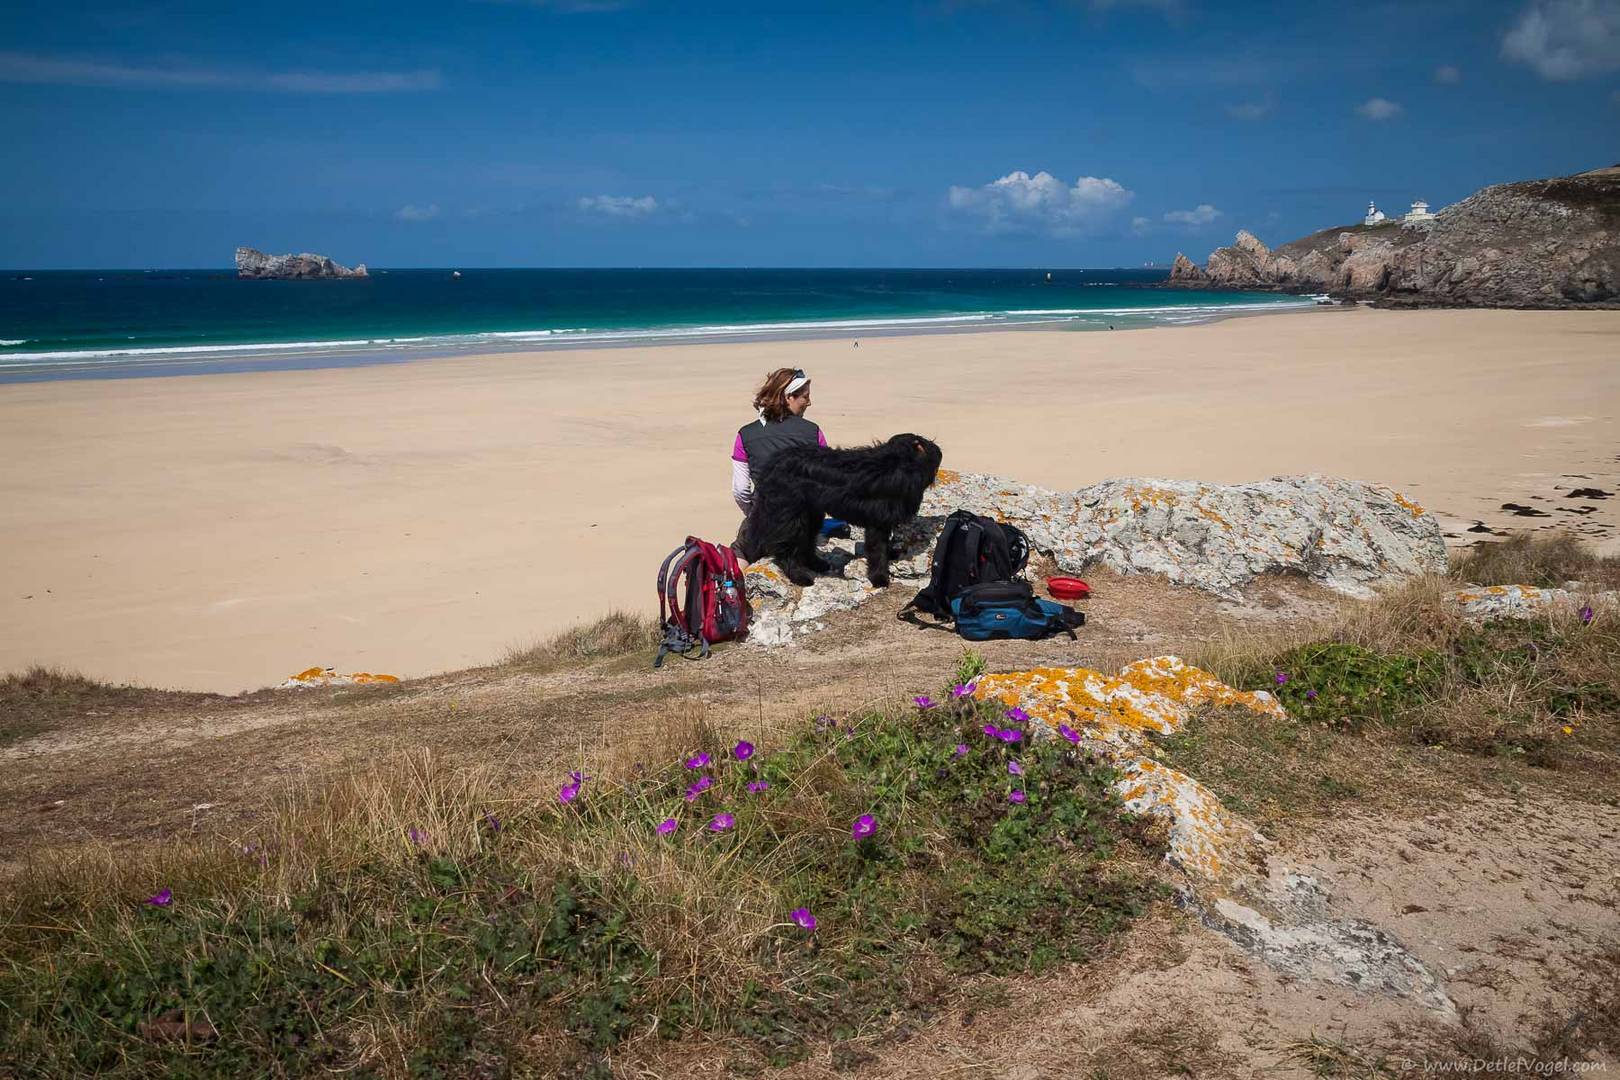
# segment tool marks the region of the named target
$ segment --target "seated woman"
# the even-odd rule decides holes
[[[752,472],[761,469],[768,460],[784,447],[799,445],[828,445],[824,435],[815,423],[805,418],[804,414],[811,404],[811,382],[802,369],[783,368],[770,373],[755,395],[754,404],[758,417],[739,429],[732,452],[732,493],[735,502],[746,517],[751,505],[753,492]]]

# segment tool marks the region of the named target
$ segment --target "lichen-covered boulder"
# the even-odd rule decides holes
[[[1620,592],[1583,590],[1578,582],[1567,582],[1565,588],[1546,588],[1520,584],[1473,587],[1453,592],[1452,599],[1464,615],[1472,620],[1487,621],[1498,619],[1526,619],[1554,613],[1573,614],[1589,622],[1599,614],[1612,614],[1620,610]]]
[[[916,519],[895,532],[901,554],[890,563],[895,589],[918,589],[928,579],[932,552],[946,515],[964,508],[1020,527],[1036,551],[1053,559],[1060,571],[1077,574],[1098,563],[1124,574],[1160,573],[1169,580],[1238,600],[1240,587],[1262,574],[1289,571],[1351,595],[1368,595],[1372,584],[1446,569],[1446,552],[1439,524],[1418,505],[1383,486],[1323,476],[1282,477],[1240,485],[1135,478],[1113,479],[1073,491],[1058,492],[993,476],[941,470]],[[826,540],[822,552],[835,570],[804,590],[792,585],[769,559],[750,565],[745,584],[756,615],[748,640],[760,645],[778,645],[822,627],[829,613],[856,607],[878,593],[865,582],[864,546],[856,540]]]
[[[1176,733],[1203,707],[1234,708],[1252,715],[1254,722],[1291,723],[1287,713],[1269,692],[1239,690],[1175,657],[1161,656],[1126,665],[1116,676],[1082,668],[1048,668],[982,676],[972,692],[977,700],[1021,709],[1033,738],[1065,737],[1106,759],[1115,769],[1114,789],[1128,811],[1164,821],[1168,827],[1167,862],[1183,876],[1178,899],[1206,925],[1264,962],[1289,975],[1414,1000],[1448,1017],[1456,1010],[1438,978],[1392,934],[1364,920],[1339,916],[1330,908],[1328,891],[1318,880],[1285,866],[1256,827],[1226,807],[1207,786],[1155,759],[1150,736]]]
[[[1324,476],[1294,476],[1232,486],[1184,480],[1112,479],[1070,492],[1057,492],[979,474],[952,474],[928,492],[922,512],[940,516],[960,506],[1012,523],[1026,532],[1035,548],[1052,556],[1061,570],[1075,574],[1098,562],[1124,574],[1158,573],[1173,581],[1232,597],[1240,586],[1267,572],[1293,572],[1352,595],[1367,595],[1371,583],[1445,569],[1446,554],[1440,525],[1418,505],[1383,486]]]

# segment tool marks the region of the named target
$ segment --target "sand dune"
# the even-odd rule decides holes
[[[0,386],[0,505],[5,524],[0,589],[0,671],[39,661],[154,685],[234,691],[265,685],[314,664],[415,675],[472,665],[611,607],[649,608],[658,560],[688,533],[729,540],[738,520],[729,496],[729,446],[759,376],[774,366],[804,366],[815,379],[812,415],[838,444],[915,429],[941,441],[947,465],[1066,488],[1114,475],[1156,475],[1232,481],[1313,470],[1388,483],[1435,510],[1464,543],[1469,524],[1579,527],[1614,551],[1619,500],[1567,500],[1569,488],[1620,489],[1620,312],[1376,311],[1361,309],[1244,317],[1206,326],[1113,333],[1029,331],[810,341],[553,351],[345,369]],[[1507,501],[1548,514],[1515,518]]]

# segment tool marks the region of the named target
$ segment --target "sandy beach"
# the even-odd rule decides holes
[[[688,533],[729,540],[739,517],[729,497],[728,447],[763,371],[801,365],[815,377],[813,417],[837,444],[915,429],[941,442],[946,465],[1064,489],[1123,474],[1235,481],[1318,471],[1391,484],[1436,512],[1457,545],[1481,538],[1467,527],[1571,527],[1615,551],[1620,500],[1569,500],[1569,488],[1620,489],[1620,312],[1386,311],[1359,309],[1268,315],[1191,327],[1110,333],[1037,331],[809,341],[557,351],[312,371],[0,386],[0,499],[6,524],[0,587],[0,671],[45,662],[118,681],[233,692],[268,685],[311,665],[415,676],[475,665],[611,608],[650,609],[658,560]],[[1541,510],[1547,517],[1515,517],[1504,502]]]

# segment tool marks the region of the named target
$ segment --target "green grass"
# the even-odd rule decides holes
[[[1229,805],[1270,825],[1322,816],[1343,800],[1410,798],[1419,787],[1493,775],[1510,786],[1559,769],[1600,797],[1616,797],[1613,781],[1620,758],[1620,620],[1600,610],[1588,624],[1574,611],[1555,609],[1531,619],[1471,623],[1447,598],[1461,586],[1456,578],[1421,579],[1346,611],[1336,626],[1316,628],[1293,640],[1253,636],[1220,643],[1194,659],[1233,686],[1272,691],[1287,709],[1290,719],[1278,721],[1212,710],[1162,742],[1165,762],[1204,781]],[[1550,560],[1551,547],[1536,549],[1556,575],[1571,564]]]
[[[897,1015],[924,1016],[951,999],[963,975],[1037,971],[1097,954],[1159,894],[1127,850],[1146,843],[1108,790],[1109,768],[1058,740],[1012,748],[979,732],[978,706],[868,715],[813,727],[779,750],[738,761],[732,743],[700,729],[690,749],[712,755],[704,769],[671,763],[614,781],[587,779],[571,803],[557,799],[566,777],[549,778],[540,792],[497,791],[476,775],[452,772],[419,755],[289,803],[261,833],[233,844],[183,845],[32,868],[0,918],[0,1058],[27,1076],[231,1076],[345,1070],[382,1076],[605,1074],[625,1041],[705,1030],[745,1040],[767,1062],[793,1061],[814,1041],[839,1042]],[[864,813],[876,819],[872,836],[854,838],[851,825]],[[819,927],[807,932],[789,916],[798,907],[813,912]],[[713,785],[688,802],[687,786],[706,774]],[[721,811],[735,819],[725,832],[705,827]],[[144,902],[164,887],[174,898],[166,908]],[[680,820],[672,836],[655,831],[667,816]]]

